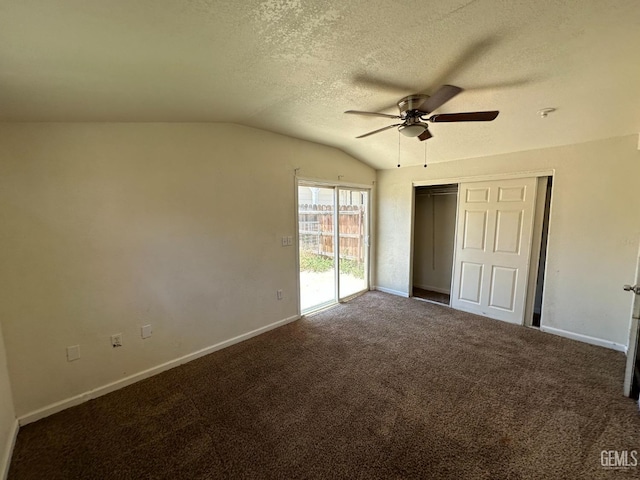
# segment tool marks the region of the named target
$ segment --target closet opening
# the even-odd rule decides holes
[[[458,184],[435,185],[415,187],[414,248],[413,261],[412,296],[419,299],[449,305],[450,301],[455,243]]]
[[[540,183],[546,180],[546,186],[545,190],[541,237],[540,246],[540,250],[537,268],[536,284],[532,319],[531,326],[539,328],[541,325],[542,307],[547,251],[548,236],[552,186],[552,177],[550,176],[545,178],[543,177],[539,179]]]

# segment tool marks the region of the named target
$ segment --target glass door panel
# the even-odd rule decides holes
[[[334,221],[335,189],[322,187],[299,185],[298,190],[298,211],[300,278],[300,296],[301,312],[305,313],[335,302],[336,298],[336,275],[334,245]]]
[[[338,193],[338,207],[339,213],[338,218],[339,258],[339,297],[343,298],[368,289],[368,191],[339,188]]]

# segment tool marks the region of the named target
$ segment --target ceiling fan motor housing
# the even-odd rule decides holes
[[[401,116],[406,116],[408,112],[416,110],[425,100],[430,97],[427,95],[411,95],[401,99],[397,104]]]

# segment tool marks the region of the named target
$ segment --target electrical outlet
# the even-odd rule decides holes
[[[111,335],[111,343],[113,348],[120,347],[123,345],[122,340],[122,333],[118,333],[118,334]]]
[[[68,346],[67,349],[67,360],[70,362],[76,360],[80,358],[80,347],[79,345],[75,345],[73,346]]]
[[[282,247],[287,246],[287,236],[283,236],[282,239]]]
[[[291,236],[287,236],[287,246],[292,246],[293,244],[293,237]]]
[[[279,289],[278,291],[277,289],[277,298],[278,300],[282,300],[283,298],[283,290]]]
[[[141,337],[144,339],[148,338],[152,336],[152,326],[149,324],[141,327]]]

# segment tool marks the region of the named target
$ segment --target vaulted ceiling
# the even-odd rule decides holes
[[[344,115],[347,109],[397,113],[397,100],[412,93],[431,93],[444,83],[460,86],[466,90],[446,104],[438,112],[501,110],[496,121],[484,123],[433,124],[430,129],[434,137],[426,142],[401,137],[400,152],[403,166],[423,163],[425,142],[429,163],[573,143],[640,132],[640,6],[636,0],[339,0],[4,0],[0,5],[0,121],[124,122],[233,122],[334,146],[379,169],[396,167],[399,134],[395,128],[360,140],[353,137],[394,122],[384,118]],[[548,106],[558,110],[543,120],[536,112]]]

